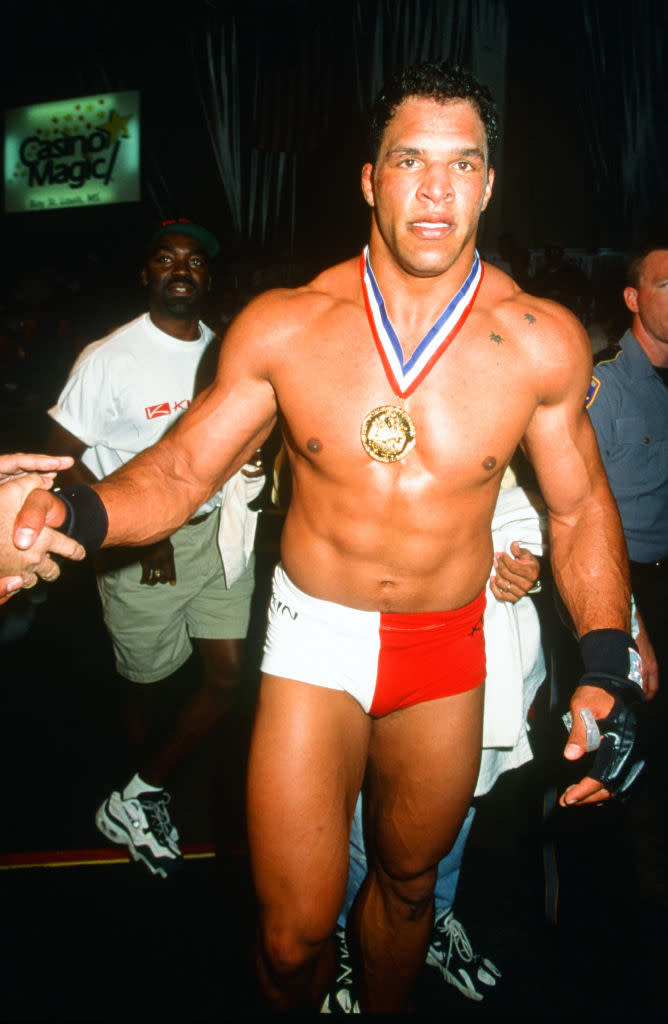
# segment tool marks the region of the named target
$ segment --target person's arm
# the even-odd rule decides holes
[[[172,429],[155,445],[141,453],[92,488],[94,502],[100,499],[99,507],[93,510],[97,519],[96,537],[102,536],[104,546],[149,544],[172,534],[236,471],[252,460],[276,421],[277,403],[268,373],[267,341],[275,331],[280,299],[267,295],[256,301],[233,325],[226,336],[215,381],[193,403]],[[53,494],[30,495],[16,522],[14,537],[18,547],[27,551],[44,525],[58,527],[66,521],[66,505]],[[90,506],[88,502],[86,514],[90,519]]]
[[[570,703],[574,723],[563,756],[576,761],[586,751],[586,728],[580,712],[589,708],[596,720],[606,720],[618,707],[627,666],[612,672],[610,665],[620,663],[633,645],[630,635],[630,583],[628,561],[619,515],[605,475],[594,433],[585,410],[585,398],[591,378],[591,350],[582,326],[564,312],[554,315],[548,334],[550,342],[541,377],[541,400],[525,435],[524,446],[534,466],[549,515],[550,547],[554,578],[580,638],[586,669],[582,684],[576,688]],[[608,799],[612,790],[593,777],[586,777],[562,794],[561,804],[598,802]],[[628,678],[629,693],[636,687]]]
[[[46,438],[46,446],[50,452],[57,454],[67,452],[73,456],[73,464],[62,473],[59,478],[59,484],[71,484],[80,483],[93,484],[98,480],[80,459],[88,446],[78,437],[54,420],[52,420]]]

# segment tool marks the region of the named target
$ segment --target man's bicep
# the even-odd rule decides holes
[[[195,487],[214,492],[235,472],[250,459],[269,434],[277,419],[277,401],[271,381],[273,346],[270,326],[264,317],[244,311],[231,326],[222,343],[215,380],[196,397],[188,410],[164,438],[178,473],[189,476]],[[267,303],[259,302],[260,310]]]
[[[574,513],[580,504],[589,498],[595,485],[604,475],[594,431],[583,406],[579,413],[568,409],[564,404],[552,406],[541,406],[535,412],[524,439],[524,448],[534,467],[542,494],[552,515]]]
[[[274,392],[268,381],[249,378],[238,379],[231,387],[217,380],[196,399],[188,411],[177,423],[165,439],[181,461],[185,460],[190,472],[198,483],[217,490],[227,479],[251,458],[268,436],[276,422],[277,408]]]

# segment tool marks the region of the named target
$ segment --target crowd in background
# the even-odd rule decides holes
[[[89,256],[84,267],[67,271],[52,265],[38,264],[17,274],[0,292],[0,445],[3,450],[28,447],[40,449],[42,412],[55,401],[77,355],[89,343],[141,312],[143,299],[139,284],[128,271],[125,281],[114,281],[111,289],[109,279]],[[529,293],[557,300],[568,307],[585,323],[595,357],[614,346],[626,327],[628,317],[621,297],[626,253],[607,250],[595,252],[552,245],[531,249],[516,244],[509,233],[500,237],[496,251],[482,253],[484,258],[505,270]],[[206,322],[221,335],[234,315],[254,296],[272,287],[297,285],[313,277],[318,268],[285,261],[265,266],[225,265],[216,267],[214,285],[207,307]]]

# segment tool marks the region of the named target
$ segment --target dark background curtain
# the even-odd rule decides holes
[[[668,225],[665,176],[668,83],[662,53],[668,26],[668,5],[662,0],[584,0],[544,6],[522,0],[244,0],[235,2],[192,0],[188,3],[118,3],[103,11],[79,6],[39,5],[5,14],[1,71],[4,108],[111,89],[141,89],[143,201],[106,208],[3,215],[3,287],[29,266],[97,276],[101,291],[113,292],[140,262],[142,243],[155,216],[186,215],[210,225],[223,239],[222,263],[233,270],[276,263],[297,277],[357,251],[366,236],[368,216],[359,193],[359,172],[364,153],[361,122],[371,97],[389,72],[412,60],[453,58],[468,65],[492,87],[503,115],[504,143],[497,162],[496,193],[481,230],[482,251],[495,250],[500,234],[511,233],[519,244],[536,250],[548,243],[589,250],[623,250],[650,235],[665,235]]]

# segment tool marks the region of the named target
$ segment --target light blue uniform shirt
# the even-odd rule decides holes
[[[595,367],[587,405],[611,487],[619,508],[630,559],[637,562],[653,562],[668,558],[668,389],[629,329],[621,339],[621,350],[614,358]]]

